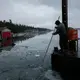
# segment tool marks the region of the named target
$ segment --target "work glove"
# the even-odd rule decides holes
[[[55,33],[52,33],[52,35],[55,35]]]
[[[59,28],[57,27],[56,25],[55,29]]]

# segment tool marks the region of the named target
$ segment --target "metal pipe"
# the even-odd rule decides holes
[[[68,0],[62,0],[62,21],[65,25],[67,31],[68,25]]]

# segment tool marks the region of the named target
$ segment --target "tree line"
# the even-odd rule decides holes
[[[13,23],[11,19],[9,21],[3,20],[5,21],[0,21],[0,27],[6,27],[12,31],[14,33],[19,33],[27,31],[31,30],[29,31],[33,30],[31,31],[35,30],[36,32],[36,30],[41,31],[50,31],[50,29],[44,28],[34,28],[34,26],[30,26],[26,25],[18,24]]]

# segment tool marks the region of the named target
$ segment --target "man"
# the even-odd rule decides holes
[[[64,24],[62,23],[58,20],[54,23],[58,26],[54,28],[56,28],[57,29],[55,33],[52,34],[55,35],[59,34],[59,39],[60,37],[59,43],[61,50],[62,53],[63,51],[63,50],[67,48],[67,32]]]

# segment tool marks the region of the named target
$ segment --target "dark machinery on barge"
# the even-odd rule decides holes
[[[66,50],[62,53],[59,51],[57,47],[55,47],[53,53],[51,55],[51,60],[52,70],[54,70],[60,73],[60,74],[63,79],[64,80],[79,80],[80,78],[80,73],[79,75],[80,69],[80,58],[78,58],[78,31],[77,30],[73,28],[69,28],[68,25],[68,0],[62,0],[62,21],[65,25],[67,31],[68,37],[68,50]]]

